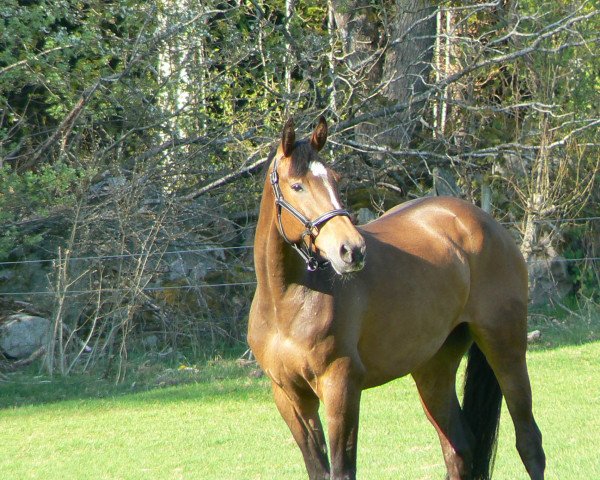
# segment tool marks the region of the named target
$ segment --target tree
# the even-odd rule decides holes
[[[57,321],[98,347],[97,352],[125,359],[130,340],[151,323],[173,347],[198,338],[237,338],[246,307],[242,290],[231,287],[228,295],[184,290],[182,283],[162,292],[169,270],[187,270],[186,285],[218,278],[218,283],[251,281],[247,254],[226,249],[197,261],[227,270],[201,274],[164,253],[203,246],[237,248],[251,243],[263,165],[287,115],[294,116],[299,130],[306,131],[321,113],[331,120],[330,162],[349,179],[342,192],[348,207],[380,210],[415,196],[448,193],[470,199],[515,228],[524,253],[535,262],[545,251],[567,249],[566,240],[590,252],[596,247],[587,231],[574,233],[560,217],[597,216],[598,138],[597,6],[589,1],[433,2],[422,0],[334,0],[313,4],[283,0],[218,1],[156,0],[149,2],[51,2],[11,0],[3,6],[0,57],[0,260],[49,259],[62,257],[53,269],[50,261],[34,268],[45,273],[35,286],[48,287],[48,274],[56,294],[46,303]],[[75,291],[88,291],[76,301],[58,302]],[[85,264],[65,259],[103,257],[98,263]],[[68,372],[71,362],[47,364]],[[0,284],[2,291],[24,284]],[[29,277],[19,266],[22,283]]]
[[[368,114],[375,106],[381,107],[402,105],[406,107],[362,129],[364,135],[394,148],[408,145],[412,139],[425,105],[423,101],[416,101],[428,88],[436,36],[435,9],[430,1],[422,0],[371,2],[336,0],[330,3],[341,39],[343,56],[339,58],[339,75],[347,86],[357,112]]]

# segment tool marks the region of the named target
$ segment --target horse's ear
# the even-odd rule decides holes
[[[320,151],[326,143],[328,132],[327,124],[325,118],[321,115],[309,142],[315,150]]]
[[[290,116],[286,122],[283,129],[282,133],[281,144],[284,155],[287,157],[291,156],[292,152],[294,148],[295,140],[295,132],[294,121]]]

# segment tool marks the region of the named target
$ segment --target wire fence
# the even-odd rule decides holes
[[[230,246],[188,244],[187,248],[165,247],[140,253],[117,253],[102,255],[65,256],[58,252],[58,258],[34,259],[19,259],[0,262],[0,275],[5,271],[13,272],[3,278],[2,287],[8,290],[7,278],[23,275],[22,281],[12,285],[13,291],[0,292],[0,302],[5,308],[0,317],[9,318],[10,312],[21,311],[51,319],[54,330],[47,348],[43,363],[44,370],[65,375],[75,371],[85,372],[97,367],[104,369],[104,375],[114,375],[117,381],[123,378],[128,365],[128,352],[142,352],[145,359],[157,358],[161,355],[203,355],[208,351],[218,351],[225,345],[246,348],[246,326],[252,293],[256,285],[251,259],[252,245]],[[578,275],[596,288],[600,258],[589,252],[587,257],[582,253],[575,258],[556,257],[549,259],[532,259],[528,264],[546,263],[542,274],[554,282],[556,274],[561,278],[566,274],[569,282]],[[600,216],[551,220],[540,220],[536,222],[574,223],[599,221]],[[575,268],[552,268],[557,263],[569,265],[578,264]],[[546,282],[541,285],[542,295],[546,295]],[[33,271],[36,282],[26,280]],[[168,279],[173,271],[178,277]],[[507,226],[519,222],[502,222]],[[197,265],[199,273],[194,273]]]
[[[257,281],[248,281],[246,282],[208,283],[198,284],[166,286],[154,286],[122,288],[101,288],[82,290],[66,290],[60,293],[65,296],[72,296],[98,294],[121,293],[130,291],[147,292],[188,291],[216,288],[224,288],[233,287],[252,286],[256,285]],[[550,262],[555,263],[573,263],[596,262],[600,261],[600,257],[563,258],[559,257],[555,257],[550,260],[538,259],[529,262],[529,264],[546,264]],[[48,296],[57,295],[57,292],[52,290],[39,290],[35,291],[5,292],[0,292],[0,296],[16,297],[23,296]]]
[[[210,253],[218,251],[249,250],[254,246],[247,245],[245,246],[219,247],[220,246],[205,246],[201,248],[185,250],[179,250],[160,252],[137,253],[117,254],[77,257],[68,258],[69,262],[108,260],[116,260],[130,258],[144,258],[153,256],[163,256],[189,254],[195,254]],[[65,259],[55,259],[40,259],[20,260],[0,262],[0,267],[23,264],[48,263],[56,263]]]
[[[248,251],[253,249],[253,245],[229,246],[204,245],[199,248],[149,252],[83,256],[68,258],[69,262],[96,262],[154,257],[166,257],[175,255],[179,256],[197,254],[209,254],[217,252]],[[152,286],[112,288],[102,288],[65,290],[61,295],[72,296],[105,293],[121,293],[130,291],[147,292],[161,292],[183,290],[189,291],[213,288],[220,288],[250,286],[256,285],[256,281],[243,281],[241,282],[226,282],[163,286]],[[535,259],[529,261],[529,265],[555,263],[588,263],[600,261],[600,257],[589,257],[567,258],[558,256],[551,259]],[[0,270],[4,267],[13,267],[21,265],[42,264],[50,264],[54,265],[65,261],[65,259],[51,258],[53,259],[26,259],[0,262]],[[537,223],[576,223],[591,222],[600,220],[600,216],[590,216],[588,217],[549,219],[541,219],[533,221]],[[43,290],[12,292],[0,292],[0,296],[18,297],[23,296],[48,296],[57,295],[56,291],[49,289]],[[499,222],[504,225],[515,225],[523,222],[515,221]],[[208,270],[226,271],[226,267],[220,268],[211,268]]]
[[[590,217],[567,218],[541,219],[534,219],[533,223],[539,224],[544,223],[576,223],[592,221],[596,221],[600,220],[600,216],[588,216]],[[523,221],[516,220],[514,221],[502,221],[498,223],[505,225],[513,225],[522,224]]]
[[[162,256],[210,253],[218,251],[224,251],[247,250],[253,249],[253,245],[232,246],[228,247],[209,245],[204,245],[199,248],[193,249],[165,251],[164,252],[132,253],[100,255],[77,257],[69,258],[69,262],[107,260],[115,260],[129,258],[139,258],[155,256]],[[543,223],[576,223],[600,220],[600,216],[592,216],[590,217],[567,218],[551,219],[544,219],[534,220],[533,222],[538,224]],[[0,267],[23,264],[44,263],[54,263],[62,260],[56,259],[29,259],[10,261],[4,261],[0,262]],[[521,221],[503,221],[499,224],[506,225],[514,225],[522,223]],[[573,261],[586,260],[585,259],[572,259]],[[591,258],[591,260],[597,260],[597,258]]]
[[[196,290],[210,288],[220,288],[257,285],[255,281],[241,282],[220,283],[210,284],[212,283],[189,285],[166,286],[119,288],[101,288],[85,290],[66,290],[60,293],[65,296],[72,296],[105,293],[122,293],[130,291],[147,292],[176,291],[174,290]],[[58,292],[51,290],[38,290],[40,291],[20,292],[12,292],[0,293],[0,296],[31,296],[56,295]]]

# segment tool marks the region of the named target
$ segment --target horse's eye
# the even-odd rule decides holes
[[[291,185],[292,190],[293,190],[296,192],[300,192],[304,189],[301,183],[295,183]]]

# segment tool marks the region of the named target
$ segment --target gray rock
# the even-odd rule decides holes
[[[149,348],[152,349],[158,348],[157,347],[159,340],[157,336],[155,335],[147,335],[143,340],[144,347],[145,346]]]
[[[573,291],[573,283],[569,275],[566,263],[564,257],[557,255],[550,257],[539,257],[541,256],[530,257],[528,261],[529,279],[529,292],[530,302],[534,305],[546,304],[554,300],[561,300]]]
[[[15,275],[14,271],[10,270],[2,270],[4,271],[0,271],[0,283],[4,283],[13,280],[13,279]]]
[[[435,167],[432,172],[433,176],[433,194],[436,196],[449,196],[460,197],[460,188],[457,186],[455,178],[451,171],[447,169],[439,167]]]
[[[93,180],[97,180],[89,189],[90,197],[103,197],[121,191],[127,184],[127,180],[123,175],[116,176],[112,176],[110,172],[106,171]]]
[[[363,208],[358,209],[357,216],[357,224],[360,225],[364,225],[377,218],[377,216],[374,212],[367,208]]]
[[[527,342],[529,343],[533,343],[538,341],[541,337],[541,331],[539,330],[535,330],[527,334]]]
[[[28,357],[48,343],[50,336],[50,321],[45,318],[20,313],[9,316],[0,327],[0,351],[6,356],[16,359],[23,359]]]

